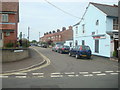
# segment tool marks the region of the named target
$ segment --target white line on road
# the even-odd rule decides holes
[[[91,74],[87,74],[89,75],[82,75],[85,76],[94,76]]]
[[[100,74],[96,74],[99,76],[107,75],[104,73]]]
[[[17,78],[26,78],[28,76],[14,76]]]
[[[88,72],[79,72],[79,74],[88,74]]]
[[[63,77],[63,75],[51,75],[51,77]]]
[[[104,72],[109,73],[113,72],[115,71],[106,71]]]
[[[109,73],[112,75],[117,75],[119,73]]]
[[[1,76],[0,74],[0,78],[8,78],[8,76],[2,76],[4,75]]]
[[[93,74],[100,73],[102,72],[98,71],[96,72],[92,72]]]
[[[70,77],[75,77],[75,75],[67,75]]]
[[[116,71],[116,72],[120,72],[120,71]]]
[[[62,74],[59,72],[55,72],[57,73],[50,73],[53,74]]]
[[[27,73],[14,73],[14,75],[27,75]]]
[[[45,73],[32,73],[32,75],[43,75]]]
[[[65,74],[75,74],[75,72],[65,72]]]
[[[45,76],[32,76],[34,77],[43,78]]]

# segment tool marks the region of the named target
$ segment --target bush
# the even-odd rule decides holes
[[[117,52],[115,50],[113,53],[114,58],[115,57],[117,56]]]
[[[4,46],[9,47],[14,47],[14,43],[8,43]]]

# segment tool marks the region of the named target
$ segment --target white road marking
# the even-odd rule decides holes
[[[76,75],[67,75],[70,77],[74,77]]]
[[[111,75],[115,75],[119,73],[110,73]]]
[[[17,78],[26,78],[28,76],[14,76]]]
[[[85,76],[94,76],[91,74],[87,74],[89,75],[82,75]]]
[[[51,75],[51,77],[63,77],[63,75]]]
[[[116,72],[120,72],[120,71],[116,71]]]
[[[32,76],[34,77],[43,78],[45,76]]]
[[[104,73],[100,73],[102,74],[96,74],[99,76],[107,75]]]
[[[59,72],[55,72],[57,73],[50,73],[53,74],[62,74]]]
[[[88,74],[88,72],[79,72],[79,74]]]
[[[2,76],[4,75],[1,76],[0,74],[0,78],[8,78],[8,76]]]
[[[14,75],[27,75],[27,73],[14,73]]]
[[[114,71],[105,71],[106,73],[110,73]]]
[[[32,75],[43,75],[45,73],[32,73]]]
[[[65,74],[75,74],[75,72],[65,72]]]
[[[100,73],[102,72],[98,71],[96,72],[92,72],[93,74]]]

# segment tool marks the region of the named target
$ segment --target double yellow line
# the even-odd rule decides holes
[[[46,60],[46,63],[38,67],[33,68],[29,69],[31,66],[26,68],[17,70],[16,71],[12,70],[14,71],[12,72],[7,71],[9,72],[7,73],[0,74],[0,76],[5,75],[13,75],[17,73],[22,73],[29,72],[43,68],[48,66],[49,64],[50,66],[51,61],[50,63],[50,59],[45,56],[36,49],[35,48],[31,48],[34,49],[41,57],[42,55],[43,60],[44,58],[43,62],[39,63],[41,64],[45,62]],[[34,64],[33,66],[35,66]],[[26,69],[27,69],[27,70],[26,71]]]

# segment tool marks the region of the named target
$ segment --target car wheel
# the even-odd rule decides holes
[[[69,51],[69,56],[73,56],[72,55]]]
[[[79,59],[79,55],[75,54],[77,55],[75,55],[76,59]]]
[[[87,58],[87,59],[91,59],[91,56],[90,56],[88,57]]]

